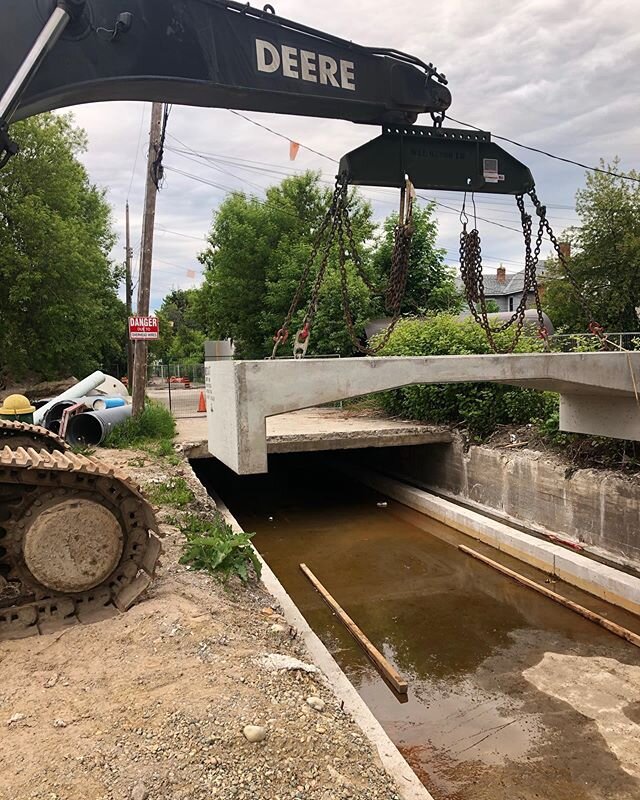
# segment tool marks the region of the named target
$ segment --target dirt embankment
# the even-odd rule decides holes
[[[159,513],[164,536],[162,565],[147,598],[128,613],[92,625],[71,627],[49,635],[0,644],[0,799],[5,800],[239,800],[335,800],[342,798],[398,800],[399,794],[368,743],[317,672],[282,668],[278,659],[264,657],[275,653],[308,663],[308,655],[261,585],[245,588],[234,583],[225,588],[209,576],[179,565],[183,535],[170,523],[175,511],[163,507]],[[193,482],[189,468],[139,453],[106,451],[100,456],[125,467],[142,483],[180,475]],[[247,724],[266,728],[266,739],[251,744],[242,733]],[[212,506],[197,484],[195,505],[200,512]]]

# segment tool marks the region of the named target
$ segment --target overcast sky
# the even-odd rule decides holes
[[[275,0],[276,13],[362,44],[398,48],[433,63],[448,76],[453,101],[450,112],[454,117],[517,140],[591,165],[620,156],[622,169],[639,167],[640,30],[638,0],[444,0],[432,4],[421,0]],[[229,189],[242,189],[263,196],[264,188],[294,170],[318,169],[332,182],[336,165],[301,148],[295,164],[289,161],[288,143],[223,109],[198,109],[175,106],[170,120],[165,185],[159,197],[152,288],[152,307],[157,308],[168,290],[198,285],[203,270],[197,259],[214,211]],[[138,259],[150,104],[112,103],[74,107],[75,120],[89,132],[89,149],[83,158],[93,181],[106,189],[120,239],[113,258],[123,258],[124,205],[128,196],[131,204],[134,248]],[[341,121],[249,113],[250,117],[307,146],[336,158],[377,135],[377,129]],[[574,195],[585,179],[582,170],[509,145],[503,145],[532,169],[540,198],[549,205],[551,223],[558,232],[575,221]],[[516,233],[481,221],[486,270],[493,270],[502,262],[509,272],[518,270],[522,257],[522,240]],[[514,200],[508,197],[478,198],[478,214],[510,226],[518,225]],[[455,264],[460,226],[457,213],[438,210],[440,243]],[[372,200],[377,219],[397,208],[396,193],[377,189],[363,192]],[[171,151],[183,145],[231,162],[203,162]],[[462,201],[458,194],[422,192],[458,209]],[[218,185],[212,186],[173,172],[177,169]],[[261,162],[250,169],[240,159]],[[196,271],[196,278],[188,277],[187,270]]]

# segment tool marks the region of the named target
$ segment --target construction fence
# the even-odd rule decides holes
[[[204,375],[204,364],[163,364],[155,363],[149,366],[147,378],[147,394],[151,399],[161,403],[171,410],[175,418],[183,418],[204,416],[206,412],[204,397],[205,384]]]

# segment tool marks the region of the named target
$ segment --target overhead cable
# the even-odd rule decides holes
[[[492,138],[507,142],[516,146],[545,156],[550,158],[574,165],[587,170],[608,175],[632,182],[640,183],[640,177],[636,177],[622,173],[617,173],[600,167],[596,167],[564,157],[549,152],[535,147],[524,144],[512,139],[492,133]],[[455,123],[468,127],[477,131],[482,131],[482,129],[474,125],[456,119],[450,116],[446,117]]]

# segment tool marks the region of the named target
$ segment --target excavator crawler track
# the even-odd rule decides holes
[[[12,435],[7,435],[6,422],[0,426],[0,639],[17,638],[45,632],[64,625],[97,619],[116,609],[126,611],[151,583],[161,549],[156,521],[151,507],[128,477],[107,464],[70,452],[58,438],[32,426],[14,427]],[[36,447],[14,446],[26,435],[36,438]]]
[[[14,449],[18,447],[41,449],[51,452],[56,451],[64,452],[70,449],[66,442],[60,437],[46,428],[30,424],[0,419],[0,448],[7,445]]]

